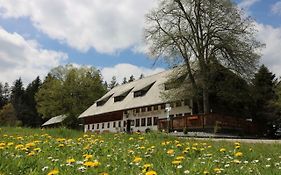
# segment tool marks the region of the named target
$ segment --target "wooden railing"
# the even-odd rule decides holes
[[[188,115],[174,118],[169,121],[166,120],[168,119],[159,119],[159,123],[158,128],[160,130],[167,130],[168,128],[171,130],[183,130],[186,128],[189,130],[207,130],[215,132],[223,132],[227,130],[230,131],[237,131],[247,133],[252,133],[250,134],[256,133],[258,129],[256,123],[248,121],[245,118],[228,116],[224,115],[217,114],[211,113],[213,114],[203,115]]]

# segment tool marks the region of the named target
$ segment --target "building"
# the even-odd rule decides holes
[[[84,126],[84,131],[101,132],[111,132],[134,131],[139,131],[143,132],[148,129],[153,130],[157,130],[159,125],[158,121],[169,118],[167,116],[174,118],[182,116],[190,115],[192,110],[189,106],[190,102],[186,100],[186,101],[169,102],[168,100],[161,98],[161,92],[165,91],[165,83],[168,79],[168,75],[173,71],[171,70],[152,75],[123,85],[120,85],[112,89],[80,115],[79,118],[83,120]],[[169,109],[167,104],[169,104],[171,108],[167,111]]]
[[[53,117],[47,121],[43,124],[42,123],[42,127],[53,127],[61,125],[62,123],[67,117],[66,115],[58,115],[60,116]]]

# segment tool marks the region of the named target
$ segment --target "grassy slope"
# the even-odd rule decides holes
[[[97,135],[89,134],[85,135],[82,132],[64,129],[51,129],[45,130],[21,128],[2,128],[0,131],[0,174],[47,174],[54,169],[58,169],[60,174],[95,174],[108,173],[114,175],[125,175],[144,174],[153,169],[157,174],[178,175],[186,173],[193,174],[231,174],[281,174],[281,152],[280,145],[268,144],[242,144],[227,142],[222,142],[200,141],[174,138],[161,133],[140,134],[105,134]],[[95,162],[97,160],[100,164],[96,167],[88,167],[82,164],[86,162]],[[152,164],[145,172],[144,164]],[[74,158],[74,163],[67,164],[67,160]],[[238,152],[242,152],[243,156],[234,156]],[[184,160],[176,162],[177,157]],[[84,155],[92,155],[87,159]],[[81,172],[85,168],[84,173]],[[226,149],[223,152],[222,148]],[[135,159],[138,157],[142,159]]]

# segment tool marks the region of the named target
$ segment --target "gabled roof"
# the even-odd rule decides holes
[[[126,84],[117,86],[111,90],[98,100],[78,117],[80,118],[97,115],[106,113],[111,112],[123,110],[135,108],[139,107],[165,103],[167,102],[160,98],[161,91],[164,91],[164,83],[168,80],[168,76],[173,70],[169,70],[167,71],[161,72],[157,74],[152,75]],[[132,89],[126,97],[121,101],[114,102],[114,97],[119,94],[121,94],[131,89]],[[147,89],[151,85],[152,85],[145,95],[137,97],[133,97],[135,92],[143,89]],[[109,96],[111,97],[102,105],[97,107],[97,102]],[[111,94],[115,94],[111,96]]]
[[[68,117],[65,115],[58,115],[60,116],[53,117],[44,123],[42,126],[45,126],[55,124],[60,123],[66,118]]]

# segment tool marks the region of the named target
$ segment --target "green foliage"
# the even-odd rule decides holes
[[[162,57],[166,58],[169,62],[175,65],[184,64],[192,90],[194,98],[197,101],[199,112],[210,113],[210,105],[209,101],[210,77],[211,66],[217,63],[233,71],[242,77],[247,78],[252,76],[257,65],[260,56],[258,52],[263,45],[255,37],[254,22],[239,10],[233,1],[227,0],[160,0],[158,6],[147,15],[147,26],[145,30],[145,37],[149,46],[149,54],[153,57],[157,58]],[[200,106],[202,100],[203,107]]]
[[[268,70],[268,68],[263,65],[262,65],[256,74],[253,80],[252,95],[254,102],[252,106],[252,112],[254,117],[263,125],[267,123],[272,123],[278,116],[278,111],[280,111],[275,104],[278,99],[278,97],[275,92],[275,90],[277,82],[274,74]]]
[[[210,96],[211,108],[213,112],[221,113],[233,116],[248,117],[250,116],[250,105],[252,102],[250,94],[250,87],[245,80],[231,71],[227,69],[220,65],[216,64],[212,65],[209,77],[210,77]]]
[[[6,104],[2,109],[1,111],[0,109],[0,125],[3,126],[16,126],[21,124],[21,122],[17,119],[16,112],[12,104],[10,103]]]
[[[66,121],[67,126],[76,127],[78,123],[77,120],[78,115],[84,111],[106,92],[106,89],[102,82],[102,79],[99,71],[92,67],[83,67],[77,68],[71,65],[70,65],[56,67],[49,73],[42,85],[39,91],[36,95],[37,107],[39,113],[43,115],[44,118],[50,118],[58,115],[65,114],[69,117]]]
[[[24,120],[28,112],[28,110],[25,101],[25,90],[23,86],[23,84],[21,78],[18,78],[14,83],[14,84],[11,89],[11,102],[14,108],[16,113],[16,117],[21,121],[25,121]]]

